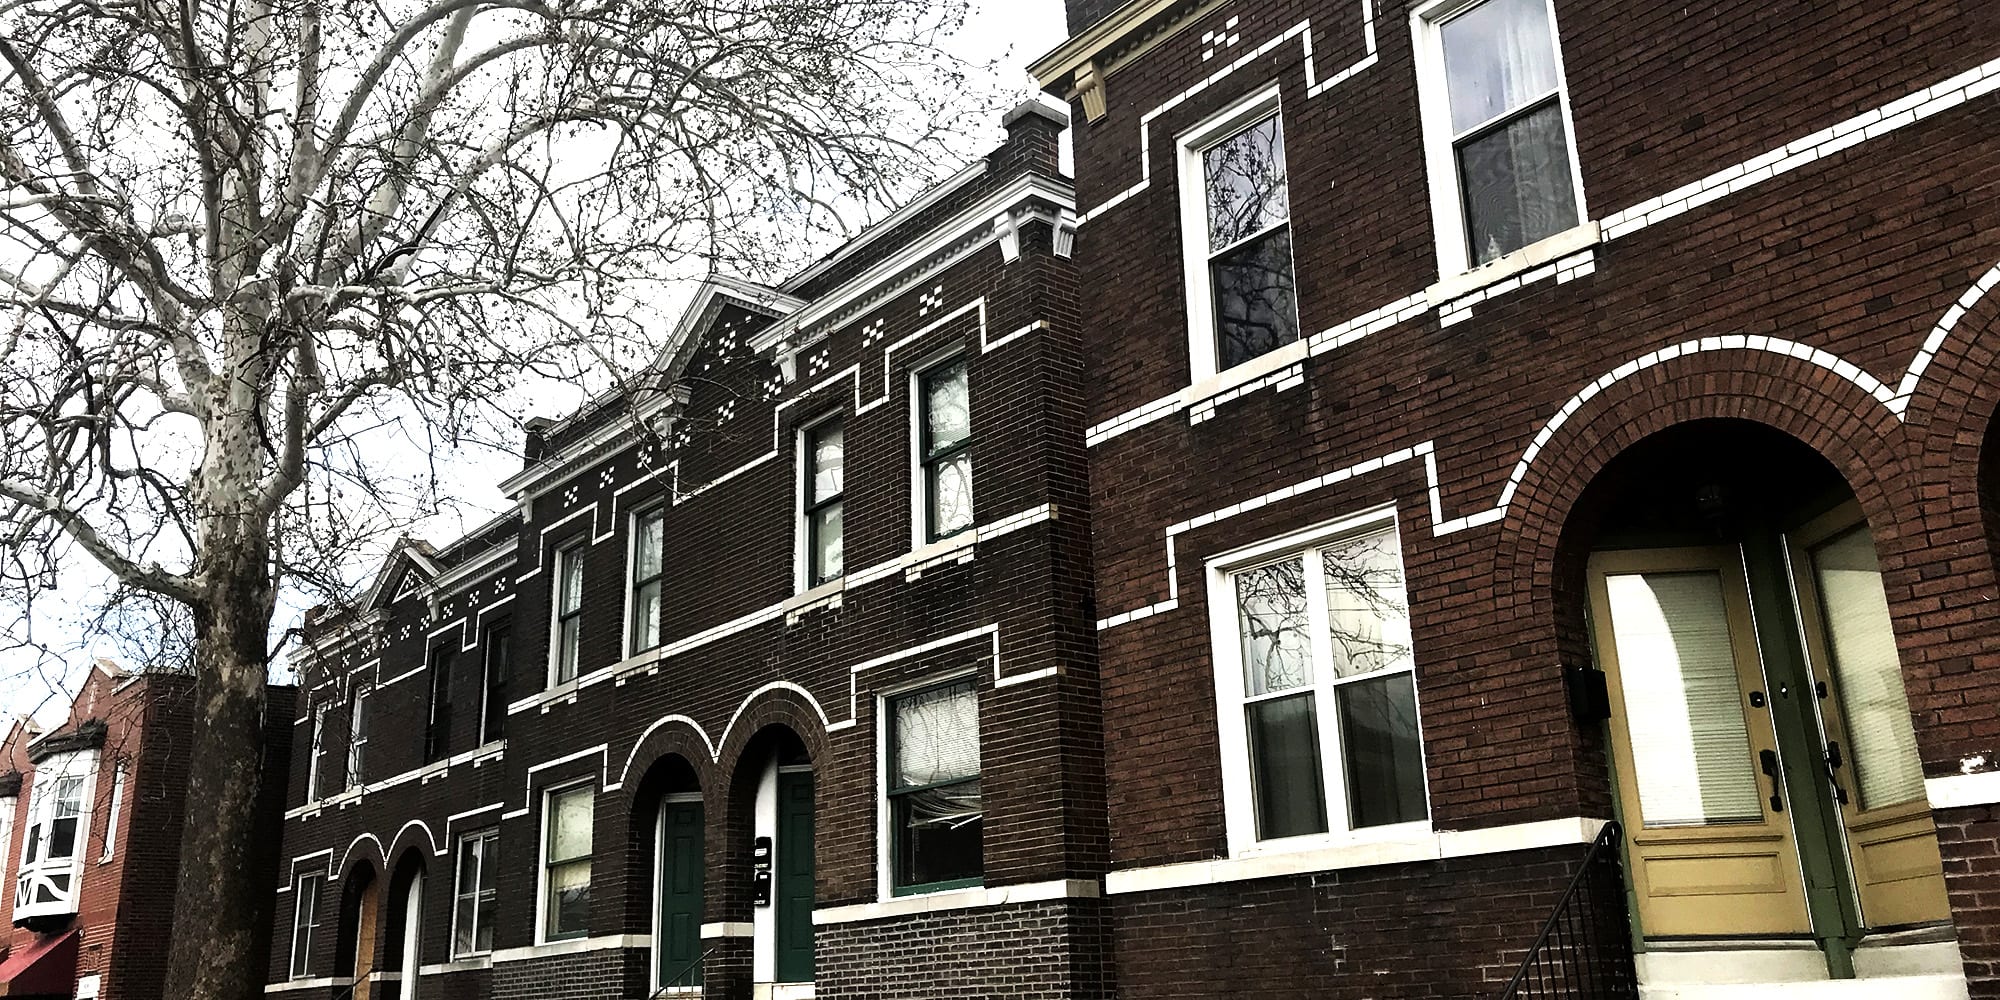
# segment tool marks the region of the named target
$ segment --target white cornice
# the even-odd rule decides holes
[[[853,239],[826,257],[785,281],[780,287],[785,292],[795,291],[872,244],[877,239],[895,229],[987,172],[991,164],[986,157],[970,162],[958,171],[863,231]]]

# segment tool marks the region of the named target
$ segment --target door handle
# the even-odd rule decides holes
[[[1829,740],[1826,746],[1826,757],[1829,767],[1836,770],[1842,767],[1844,763],[1840,747],[1837,741]]]
[[[1772,812],[1781,813],[1785,810],[1780,791],[1778,760],[1775,750],[1765,749],[1759,752],[1760,767],[1764,774],[1771,779],[1772,793],[1768,801]]]
[[[1849,803],[1848,794],[1839,782],[1837,772],[1845,764],[1840,746],[1837,741],[1829,740],[1826,745],[1825,760],[1828,768],[1829,780],[1832,786],[1837,803],[1843,806]]]

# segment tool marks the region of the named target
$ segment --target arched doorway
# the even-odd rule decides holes
[[[1867,938],[1949,931],[1950,912],[1873,534],[1847,483],[1825,459],[1780,432],[1744,421],[1705,419],[1648,438],[1614,460],[1586,491],[1564,534],[1565,574],[1581,571],[1592,649],[1609,688],[1612,772],[1642,945],[1656,955],[1707,942],[1763,941],[1767,967],[1792,962],[1820,978],[1856,976],[1857,950]]]
[[[652,881],[650,931],[652,939],[651,992],[698,991],[702,984],[703,947],[700,932],[706,900],[705,811],[699,779],[690,762],[672,753],[655,762],[643,778],[633,822],[652,859]]]
[[[404,853],[391,876],[386,904],[385,937],[387,966],[396,973],[396,988],[383,996],[382,1000],[415,1000],[423,995],[420,983],[425,872],[420,852],[413,849]]]
[[[380,920],[380,881],[372,865],[360,861],[343,876],[340,915],[337,931],[334,977],[352,982],[352,1000],[373,1000],[373,976]]]
[[[808,750],[799,735],[785,726],[771,726],[757,733],[746,745],[737,776],[738,802],[747,798],[753,820],[751,896],[753,907],[752,971],[755,998],[773,1000],[811,996],[815,972],[813,910],[816,898],[815,863],[814,773]]]

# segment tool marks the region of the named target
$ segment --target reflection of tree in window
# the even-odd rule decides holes
[[[1210,281],[1213,298],[1218,370],[1229,368],[1299,339],[1282,128],[1274,114],[1204,152],[1203,161],[1207,203]]]
[[[894,882],[898,889],[920,886],[936,888],[977,883],[983,870],[983,812],[981,794],[978,701],[973,683],[964,681],[896,698],[891,704],[891,786],[888,791],[893,823]]]

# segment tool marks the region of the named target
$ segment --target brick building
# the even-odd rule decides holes
[[[0,867],[7,890],[0,898],[5,930],[0,940],[0,996],[161,1000],[186,807],[187,750],[194,711],[191,677],[127,672],[108,660],[97,660],[61,724],[45,732],[23,719],[0,742]],[[266,774],[284,775],[289,766],[285,727],[277,726],[267,749]],[[292,688],[271,688],[272,718],[288,720],[292,712]],[[273,781],[264,797],[273,833],[280,809],[279,785]],[[275,871],[276,843],[272,841],[256,863]]]
[[[1598,833],[1617,819],[1631,906],[1611,907],[1591,946],[1613,966],[1632,939],[1644,988],[1661,996],[2000,997],[2000,679],[1994,414],[2000,399],[2000,4],[1941,1],[1657,4],[1534,0],[1069,0],[1071,39],[1033,67],[1042,86],[1072,103],[1079,229],[1077,245],[1109,848],[1104,893],[1118,997],[1493,997],[1518,967]]]
[[[1007,141],[818,264],[775,288],[719,277],[702,287],[651,379],[558,422],[531,422],[525,468],[505,484],[519,507],[449,546],[401,543],[355,610],[312,621],[286,823],[268,994],[318,998],[870,997],[911,990],[1049,997],[1102,996],[1104,829],[1076,293],[1067,258],[1074,231],[1070,182],[1057,171],[1062,113],[1032,102],[1006,117]]]

